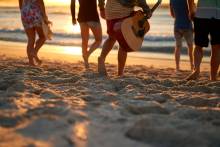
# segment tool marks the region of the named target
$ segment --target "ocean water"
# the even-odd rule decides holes
[[[162,53],[169,54],[173,53],[175,42],[173,35],[173,25],[174,21],[171,17],[169,13],[169,9],[165,8],[160,8],[155,11],[152,17],[149,21],[151,26],[150,30],[145,37],[141,51],[142,52],[147,52]],[[73,26],[71,22],[71,16],[69,7],[63,7],[65,6],[59,7],[46,7],[49,19],[54,23],[52,27],[54,34],[53,40],[46,42],[49,44],[53,44],[65,46],[70,46],[75,45],[80,46],[81,42],[79,25]],[[0,40],[24,42],[26,41],[26,36],[21,22],[19,9],[16,7],[0,7]],[[106,30],[106,25],[105,20],[101,19],[102,26],[103,32],[103,41],[107,37]],[[188,54],[184,43],[184,46],[182,50],[183,54]],[[90,43],[94,37],[91,36]],[[209,51],[206,52],[209,54]]]

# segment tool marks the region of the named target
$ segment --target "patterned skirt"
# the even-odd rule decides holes
[[[42,26],[42,22],[43,18],[42,13],[39,6],[34,3],[30,3],[28,4],[23,6],[21,12],[21,17],[22,23],[25,29],[36,27],[40,27]]]

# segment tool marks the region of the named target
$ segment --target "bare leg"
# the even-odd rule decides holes
[[[188,45],[188,52],[190,63],[191,71],[193,71],[193,65],[194,67],[193,62],[193,45]]]
[[[188,50],[188,54],[190,63],[191,71],[193,71],[193,65],[194,67],[193,62],[193,31],[192,31],[188,30],[190,31],[185,32],[184,37],[187,44]]]
[[[190,75],[185,79],[190,80],[194,80],[198,79],[200,72],[200,66],[203,56],[203,48],[199,46],[196,46],[193,53],[194,61],[194,70],[191,75]]]
[[[183,31],[176,29],[178,30],[174,29],[174,34],[176,42],[174,54],[175,56],[176,69],[177,73],[180,69],[180,65],[179,67],[180,61],[180,51],[182,47],[182,39],[184,34]]]
[[[217,74],[220,62],[220,45],[212,45],[212,49],[211,60],[211,73],[210,80],[214,80],[213,81],[217,80]]]
[[[120,46],[118,53],[118,76],[122,76],[123,74],[126,61],[127,57],[127,52],[125,52]]]
[[[37,63],[40,65],[42,62],[39,58],[38,55],[38,53],[40,49],[43,45],[45,43],[46,39],[43,33],[43,31],[41,27],[36,27],[36,30],[38,34],[39,38],[36,42],[35,46],[34,50],[35,49],[34,57]]]
[[[176,71],[179,71],[180,70],[179,66],[180,58],[180,47],[176,46],[175,49],[175,57],[176,67]]]
[[[116,41],[115,39],[109,36],[105,41],[103,45],[102,51],[100,56],[98,58],[98,70],[99,74],[103,75],[107,75],[106,69],[105,66],[105,61],[106,57],[109,53]]]
[[[25,29],[26,34],[28,39],[27,48],[27,54],[29,61],[29,65],[34,66],[35,66],[33,59],[34,50],[35,38],[35,29],[33,28],[28,28],[30,29]]]
[[[95,38],[95,42],[93,42],[88,52],[88,59],[90,55],[98,48],[102,41],[102,32],[101,25],[98,26],[94,27],[91,27],[91,29]]]
[[[88,47],[89,33],[89,29],[88,25],[80,23],[81,32],[82,42],[82,55],[84,62],[85,68],[89,68],[88,57],[88,53],[87,49]]]

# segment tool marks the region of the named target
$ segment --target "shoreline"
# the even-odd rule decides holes
[[[162,54],[165,56],[172,56],[174,51],[174,47],[175,41],[172,41],[172,43],[169,41],[163,40],[165,41],[161,42],[159,40],[159,44],[157,41],[145,40],[140,50],[139,49],[139,53],[143,53],[158,54]],[[65,42],[57,42],[52,41],[46,42],[46,45],[62,46],[65,47],[71,46],[80,47],[81,45],[80,40],[81,42],[81,36],[79,35],[73,36],[73,34],[72,33],[70,38],[70,35],[68,38],[69,41]],[[17,39],[1,37],[0,35],[0,41],[13,42],[22,43],[26,43],[26,39]],[[206,63],[211,54],[211,50],[210,45],[208,48],[204,48],[203,53],[204,57],[203,58]],[[184,60],[188,60],[188,50],[185,44],[182,48],[181,51],[181,57],[185,58],[184,59]],[[113,50],[117,50],[118,46],[118,44],[116,44],[113,48]],[[103,40],[105,40],[107,37],[108,36],[103,36]],[[74,38],[74,41],[69,39],[72,37]],[[92,39],[94,40],[93,36],[92,35],[90,39]],[[170,42],[167,44],[164,42],[166,42]],[[55,37],[54,35],[54,38],[57,38],[57,36]],[[63,39],[65,39],[64,37]]]
[[[147,53],[139,52],[131,52],[133,53],[128,53],[128,57],[127,60],[126,65],[142,65],[150,67],[161,68],[175,68],[175,62],[174,57],[173,55],[169,55],[157,53],[151,53],[145,52]],[[45,44],[42,48],[39,53],[39,56],[45,60],[49,59],[50,60],[54,60],[64,62],[68,62],[75,63],[79,61],[82,61],[81,54],[81,48],[79,47],[71,46],[67,46],[51,45]],[[25,43],[18,42],[2,41],[0,39],[0,54],[3,55],[14,57],[26,57]],[[106,63],[115,64],[117,64],[117,50],[112,50],[108,56],[107,55]],[[90,62],[95,63],[97,63],[97,57],[99,56],[101,49],[97,49],[91,56],[90,58]],[[186,59],[182,59],[180,64],[181,70],[189,70],[189,61]],[[201,66],[201,71],[209,71],[209,63],[207,62],[203,62]]]

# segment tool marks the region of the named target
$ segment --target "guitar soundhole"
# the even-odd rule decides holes
[[[144,29],[140,29],[137,31],[136,32],[133,26],[131,27],[133,32],[136,36],[141,38],[144,37],[145,33],[145,29],[143,28]]]
[[[138,32],[138,36],[141,37],[143,37],[145,34],[145,29],[140,29]]]
[[[140,28],[143,28],[144,24],[144,21],[140,20],[139,22],[138,20],[138,24]]]

